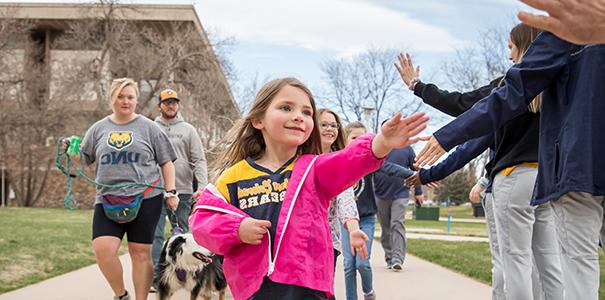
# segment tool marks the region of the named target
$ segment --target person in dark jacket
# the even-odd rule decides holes
[[[405,213],[410,195],[410,190],[401,180],[378,172],[375,177],[375,188],[378,219],[381,226],[381,244],[384,250],[387,269],[391,269],[397,272],[402,270],[407,248],[405,232]],[[393,163],[407,168],[414,169],[413,165],[415,154],[411,146],[398,149],[394,149],[387,157],[386,162]],[[414,193],[413,200],[420,204],[424,201],[424,197],[421,186],[416,186]]]
[[[493,142],[495,147],[494,156],[490,165],[491,170],[489,178],[494,181],[493,194],[495,209],[496,228],[505,281],[506,297],[516,299],[532,299],[541,298],[540,290],[543,290],[547,299],[563,299],[563,287],[561,266],[554,224],[552,207],[547,204],[534,207],[529,204],[537,170],[539,112],[540,95],[530,105],[525,113],[512,120],[492,134],[467,142],[460,150],[456,150],[450,158],[427,171],[423,172],[424,182],[440,179],[461,167],[477,154],[482,152]],[[511,30],[509,45],[511,52],[510,58],[516,63],[520,61],[523,53],[537,34],[537,30],[520,23]],[[536,262],[542,283],[542,289],[535,289],[537,278],[531,279],[532,260]],[[409,60],[399,69],[403,71],[408,65]],[[463,157],[466,152],[469,157]]]
[[[600,118],[605,112],[605,102],[602,98],[605,92],[605,45],[575,45],[565,41],[548,32],[542,32],[527,50],[522,62],[510,68],[505,77],[505,84],[480,101],[458,118],[434,133],[418,158],[418,165],[425,165],[456,145],[472,138],[484,135],[499,128],[510,120],[524,113],[527,104],[539,93],[543,92],[539,136],[538,174],[532,201],[534,205],[552,202],[555,214],[556,229],[562,249],[562,262],[566,294],[569,299],[598,299],[599,282],[598,245],[600,231],[603,224],[603,206],[605,191],[605,177],[603,173],[605,166],[605,122]]]
[[[364,296],[364,300],[372,300],[376,299],[376,293],[373,288],[373,277],[370,258],[375,228],[376,215],[377,209],[374,185],[374,178],[375,174],[380,174],[384,176],[391,177],[398,181],[403,185],[404,179],[409,177],[415,172],[412,170],[386,161],[378,171],[366,175],[353,186],[359,215],[359,226],[366,234],[369,238],[366,246],[368,253],[367,259],[355,256],[350,252],[343,252],[344,262],[345,288],[347,300],[357,300],[357,283],[356,276],[357,270],[360,274]],[[367,134],[367,128],[360,122],[352,122],[346,126],[347,145],[360,136]],[[343,249],[349,245],[350,241],[348,237],[349,233],[347,227],[341,225]]]

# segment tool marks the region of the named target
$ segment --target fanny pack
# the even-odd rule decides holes
[[[141,194],[133,196],[102,195],[102,205],[106,217],[113,221],[121,224],[133,221],[137,216],[145,196],[149,194],[159,181],[159,178]]]

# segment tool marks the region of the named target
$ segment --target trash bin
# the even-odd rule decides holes
[[[413,216],[415,220],[433,220],[438,221],[439,219],[439,214],[440,212],[439,207],[416,207],[414,211]]]

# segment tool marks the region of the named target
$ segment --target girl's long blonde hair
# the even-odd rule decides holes
[[[511,30],[510,35],[510,39],[513,44],[517,47],[518,51],[517,64],[521,62],[523,56],[531,44],[535,39],[539,33],[538,29],[535,28],[522,23],[517,25]],[[538,113],[540,110],[542,99],[542,93],[534,98],[527,108],[534,113]]]
[[[308,95],[313,111],[313,129],[310,136],[297,150],[297,155],[306,154],[320,154],[320,136],[317,124],[317,112],[315,102],[311,91],[301,82],[297,78],[287,77],[272,80],[268,82],[260,89],[256,95],[255,100],[248,114],[243,118],[237,121],[218,145],[227,145],[226,149],[220,153],[213,166],[212,178],[216,180],[223,171],[239,162],[247,157],[257,160],[265,152],[265,143],[261,131],[253,127],[252,121],[260,119],[263,117],[275,96],[281,89],[287,85],[298,88]]]

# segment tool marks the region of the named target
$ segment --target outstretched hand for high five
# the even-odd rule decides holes
[[[413,175],[410,176],[405,179],[404,184],[408,187],[414,187],[424,185],[428,188],[433,189],[439,187],[439,182],[436,181],[423,184],[420,179],[420,174],[417,170]]]
[[[418,168],[422,168],[423,166],[430,165],[434,164],[438,159],[446,153],[446,152],[434,136],[429,136],[428,142],[418,155],[416,158],[416,162],[415,166]]]
[[[605,0],[522,0],[520,1],[534,8],[545,11],[549,15],[542,15],[525,12],[520,12],[517,17],[527,25],[551,32],[561,38],[576,44],[581,45],[595,43],[605,43]]]
[[[400,52],[397,57],[399,62],[399,66],[396,62],[395,66],[405,84],[412,90],[415,86],[410,87],[411,84],[414,78],[418,78],[420,74],[420,67],[418,66],[414,67],[411,57],[408,53],[404,54]]]
[[[421,139],[415,137],[426,128],[426,124],[429,119],[424,113],[416,113],[402,119],[402,113],[398,113],[384,123],[379,132],[374,139],[372,143],[372,150],[375,156],[379,158],[385,157],[392,149],[405,147],[413,144],[419,141]]]

